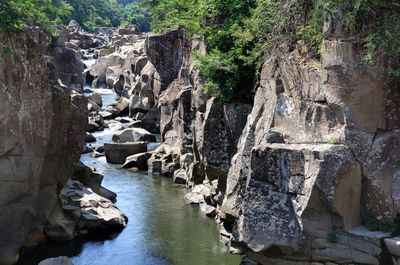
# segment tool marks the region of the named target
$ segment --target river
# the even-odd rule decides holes
[[[58,256],[70,256],[75,265],[239,265],[240,257],[228,253],[226,249],[219,241],[219,233],[215,221],[201,214],[198,208],[185,204],[183,195],[188,191],[184,188],[173,185],[172,180],[164,177],[151,177],[145,172],[133,172],[123,169],[118,165],[113,165],[106,162],[105,157],[94,158],[86,154],[81,156],[81,161],[89,166],[93,166],[104,175],[103,186],[117,193],[117,207],[123,211],[129,219],[128,226],[121,233],[107,236],[97,235],[88,239],[79,239],[66,243],[59,243],[51,242],[40,246],[31,253],[22,257],[18,265],[33,265],[46,258]],[[93,89],[102,95],[104,107],[116,100],[112,90],[105,89]],[[111,128],[101,132],[94,133],[98,145],[111,141],[112,132],[112,125]],[[155,148],[154,144],[150,148]]]

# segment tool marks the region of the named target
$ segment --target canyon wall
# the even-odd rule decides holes
[[[320,61],[309,60],[301,47],[290,53],[266,57],[261,73],[260,86],[257,90],[252,107],[245,104],[226,104],[215,98],[207,98],[202,92],[202,78],[190,58],[190,48],[202,52],[204,46],[200,40],[192,40],[189,50],[185,35],[180,42],[163,36],[148,37],[147,54],[157,51],[156,61],[151,55],[149,60],[155,67],[155,73],[162,73],[168,63],[157,63],[163,60],[173,60],[182,70],[168,74],[168,81],[158,88],[156,106],[160,114],[160,127],[163,143],[153,154],[149,161],[149,173],[172,177],[176,183],[185,185],[193,190],[185,197],[189,203],[199,205],[202,212],[216,219],[220,227],[222,239],[229,244],[232,252],[246,254],[243,264],[309,264],[313,262],[328,262],[354,264],[395,264],[398,253],[391,247],[399,241],[390,233],[370,231],[363,225],[372,221],[393,223],[399,211],[399,183],[400,170],[398,166],[400,146],[399,115],[399,84],[390,81],[384,60],[368,66],[364,65],[362,40],[344,30],[344,26],[330,21],[325,25],[324,40]],[[162,55],[171,53],[175,48],[177,57]]]
[[[84,132],[87,125],[86,98],[74,92],[60,81],[60,67],[70,67],[63,72],[77,73],[80,63],[75,52],[68,48],[54,44],[50,48],[50,39],[48,35],[42,33],[39,28],[33,27],[19,33],[5,33],[1,35],[0,70],[0,176],[0,232],[1,236],[0,249],[0,264],[14,264],[18,259],[18,254],[21,246],[31,247],[37,245],[43,238],[43,228],[48,218],[57,205],[59,191],[67,182],[74,172],[74,165],[79,159],[84,141]]]

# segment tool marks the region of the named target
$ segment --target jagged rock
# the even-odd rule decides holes
[[[42,261],[37,265],[74,265],[71,260],[70,258],[66,257],[59,257],[55,258],[50,258]]]
[[[159,111],[155,109],[152,109],[141,119],[142,123],[142,128],[143,128],[150,132],[154,134],[160,134],[160,113]]]
[[[186,185],[187,181],[187,175],[184,169],[179,169],[175,171],[173,175],[173,181],[175,184]]]
[[[108,162],[111,163],[120,164],[124,164],[126,160],[127,157],[140,153],[148,152],[147,151],[147,143],[143,142],[138,142],[134,143],[110,143],[104,144],[104,149],[106,156]]]
[[[379,220],[393,220],[400,211],[400,131],[394,131],[377,134],[369,151],[369,155],[364,164],[364,174],[365,176],[363,186],[363,198],[362,200],[364,212],[363,213],[366,219]]]
[[[99,113],[95,112],[91,112],[88,117],[88,127],[87,132],[92,132],[103,129],[103,128],[107,127],[106,123],[105,123],[103,118]]]
[[[87,108],[89,112],[96,112],[101,111],[101,107],[97,105],[97,104],[90,100],[88,100]]]
[[[137,154],[127,157],[125,162],[123,166],[121,167],[126,168],[130,168],[134,167],[139,169],[140,170],[148,170],[148,166],[147,163],[150,157],[151,157],[151,153],[145,152],[147,153],[141,153]]]
[[[100,107],[102,107],[102,99],[101,94],[97,93],[93,93],[86,96],[86,97],[90,100],[97,104]]]
[[[133,142],[147,141],[148,142],[156,142],[156,136],[141,128],[129,128],[117,133],[113,135],[112,139],[113,141],[118,143]]]
[[[116,105],[115,106],[114,111],[112,112],[114,116],[128,115],[129,113],[129,109],[130,101],[127,99],[123,97],[121,97],[118,101]]]
[[[86,132],[85,142],[87,143],[91,143],[96,142],[96,138],[90,133]]]
[[[149,60],[157,70],[158,76],[155,80],[154,88],[157,94],[158,93],[166,89],[171,82],[177,77],[183,61],[182,55],[185,53],[185,49],[189,49],[190,45],[185,35],[185,32],[181,30],[176,30],[162,35],[149,36],[146,42],[146,53]]]
[[[0,41],[4,47],[13,47],[13,52],[10,56],[5,53],[0,53],[0,125],[0,232],[1,236],[0,245],[0,264],[14,264],[18,259],[19,248],[24,244],[32,247],[39,243],[44,225],[57,204],[57,187],[62,187],[73,173],[74,163],[79,160],[84,142],[87,123],[86,99],[78,94],[70,94],[71,90],[65,86],[59,84],[59,70],[63,67],[52,55],[58,55],[61,47],[49,48],[49,38],[41,33],[40,28],[34,27],[21,32],[0,36]],[[71,54],[75,56],[76,51],[69,51],[63,55]]]
[[[81,162],[75,166],[75,171],[73,176],[72,179],[78,181],[84,185],[89,188],[94,192],[101,195],[99,192],[101,184],[103,180],[104,176],[98,172],[97,172],[95,168],[87,166]]]
[[[59,196],[61,201],[62,207],[79,225],[80,230],[84,228],[89,231],[106,230],[119,230],[125,228],[127,224],[127,217],[116,207],[115,207],[111,201],[99,195],[95,194],[92,190],[85,187],[80,182],[74,181],[69,181],[65,187],[61,191]]]

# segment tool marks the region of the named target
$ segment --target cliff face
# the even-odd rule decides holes
[[[383,248],[377,238],[390,237],[389,234],[377,236],[360,225],[371,220],[393,220],[398,212],[398,182],[399,169],[395,166],[398,156],[400,138],[395,110],[400,102],[392,95],[396,89],[387,86],[384,64],[363,67],[361,42],[353,36],[347,36],[337,30],[338,25],[326,25],[325,38],[321,56],[321,63],[305,61],[297,52],[267,59],[261,74],[261,85],[256,94],[255,103],[240,140],[228,177],[227,190],[221,210],[237,218],[233,231],[232,244],[243,249],[261,263],[278,262],[274,257],[302,261],[326,261],[371,264],[379,264]]]
[[[392,222],[399,212],[400,194],[398,189],[400,172],[398,166],[400,145],[398,84],[389,82],[384,60],[366,67],[363,63],[362,40],[344,31],[341,25],[330,22],[325,27],[323,48],[320,62],[308,60],[298,51],[267,58],[262,69],[260,85],[255,96],[253,108],[242,104],[225,104],[215,99],[207,99],[202,93],[202,79],[195,67],[191,64],[189,53],[182,53],[181,71],[160,95],[158,106],[161,113],[161,131],[164,142],[149,161],[150,173],[172,176],[176,182],[194,188],[186,197],[190,203],[200,205],[201,210],[210,216],[216,216],[220,225],[222,238],[229,239],[232,251],[240,251],[260,264],[288,264],[288,259],[295,264],[308,264],[312,261],[323,262],[377,264],[384,259],[393,260],[385,249],[397,239],[380,239],[392,237],[389,233],[368,231],[362,224],[375,220]],[[201,42],[193,41],[192,49],[201,50]],[[159,41],[160,46],[170,47]]]
[[[32,28],[23,33],[13,33],[1,35],[2,51],[0,57],[0,106],[1,110],[0,119],[0,223],[1,230],[0,255],[0,264],[12,264],[17,260],[20,246],[34,246],[41,240],[43,227],[56,205],[58,192],[66,183],[74,171],[74,163],[78,161],[84,141],[84,133],[87,122],[87,117],[84,110],[86,102],[81,95],[70,95],[70,89],[57,83],[58,74],[55,70],[54,58],[42,55],[48,54],[49,39],[36,28]]]

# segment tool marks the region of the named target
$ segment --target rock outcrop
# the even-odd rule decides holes
[[[0,243],[0,264],[11,264],[17,261],[19,249],[22,245],[29,247],[37,245],[41,239],[44,225],[56,206],[58,200],[57,193],[67,182],[74,172],[74,165],[79,159],[85,136],[84,129],[87,123],[86,104],[86,99],[78,94],[71,93],[71,89],[61,83],[62,73],[58,71],[64,66],[58,65],[59,60],[51,54],[60,54],[59,58],[76,62],[75,54],[64,48],[49,50],[49,38],[37,28],[30,28],[22,33],[14,33],[10,35],[1,35],[1,50],[10,49],[10,53],[0,53],[0,100],[1,104],[0,129],[0,223],[2,239]]]
[[[388,85],[384,62],[368,67],[362,66],[362,51],[360,42],[347,32],[340,32],[341,26],[326,26],[325,38],[320,62],[304,58],[298,51],[266,58],[252,108],[245,104],[228,104],[202,94],[202,77],[190,61],[190,49],[202,50],[201,41],[176,40],[187,36],[178,34],[174,41],[169,41],[170,34],[150,38],[146,45],[149,62],[156,68],[152,72],[157,108],[160,112],[160,131],[163,142],[148,161],[149,173],[172,177],[174,182],[193,188],[186,198],[189,203],[199,205],[202,212],[217,219],[221,229],[221,238],[229,244],[232,251],[247,254],[244,264],[290,264],[309,264],[313,262],[331,262],[343,264],[379,264],[387,253],[387,248],[380,239],[386,238],[388,246],[393,246],[389,233],[369,232],[363,225],[372,220],[383,223],[392,222],[399,213],[398,167],[399,133],[397,106],[400,102],[395,95],[394,88]],[[174,68],[166,67],[172,64],[167,60],[175,60]],[[168,53],[163,51],[162,47],[169,47]],[[397,256],[393,249],[389,255]]]

